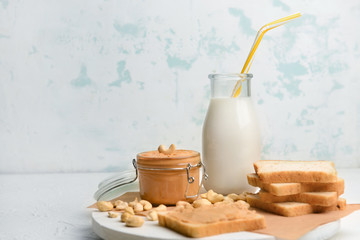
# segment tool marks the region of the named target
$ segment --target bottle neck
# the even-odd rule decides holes
[[[210,73],[209,78],[211,81],[211,97],[214,98],[229,98],[233,96],[234,89],[238,89],[240,85],[241,89],[240,93],[238,97],[250,97],[251,95],[251,84],[252,74],[211,74]]]

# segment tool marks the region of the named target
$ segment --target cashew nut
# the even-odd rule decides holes
[[[115,207],[123,202],[122,200],[115,200],[117,201],[113,202],[113,206]]]
[[[122,202],[117,205],[116,206],[116,210],[124,210],[127,206],[128,208],[128,203],[126,202]]]
[[[167,148],[163,145],[160,145],[158,148],[159,153],[162,153],[168,155],[172,154],[175,150],[175,145],[173,144],[172,143],[168,149],[165,149]]]
[[[128,203],[128,206],[133,207],[134,207],[135,204],[138,203],[138,199],[136,197],[135,200],[131,202]]]
[[[135,213],[134,214],[134,209],[131,207],[126,207],[124,210],[124,212],[128,212],[130,214],[134,215]]]
[[[227,196],[225,198],[224,196],[223,202],[231,202],[229,203],[234,202],[234,199],[231,198]]]
[[[139,203],[143,205],[143,209],[146,211],[152,209],[152,205],[149,201],[145,200],[141,200]]]
[[[196,208],[204,206],[212,205],[212,204],[209,200],[205,199],[198,199],[194,201],[192,205],[193,205],[194,208]]]
[[[107,201],[99,201],[98,203],[97,201],[97,206],[99,210],[99,211],[103,212],[113,210],[114,207],[112,203]]]
[[[206,199],[207,199],[207,193],[202,193],[204,194],[200,194],[200,197]]]
[[[108,212],[108,217],[111,218],[117,218],[119,215],[119,213],[113,212]]]
[[[144,221],[145,220],[141,217],[137,216],[133,216],[129,218],[128,218],[125,223],[126,226],[131,227],[141,227],[143,225]]]
[[[180,206],[175,206],[174,210],[182,212],[181,211],[186,208],[185,207],[184,205],[178,205]]]
[[[189,204],[184,205],[184,208],[187,209],[194,208],[192,204],[189,203]]]
[[[136,203],[133,207],[134,212],[137,212],[135,213],[143,211],[144,209],[142,204],[140,203]]]
[[[189,208],[189,205],[192,209],[192,205],[188,202],[184,201],[178,201],[176,204],[177,208],[179,206],[184,206],[184,208]]]
[[[246,195],[250,194],[248,192],[244,192],[238,195],[238,200],[241,200],[246,201]]]
[[[211,203],[215,203],[218,202],[223,201],[224,197],[222,194],[215,193],[213,190],[209,190],[207,193],[207,198]]]
[[[235,201],[239,200],[239,196],[236,194],[234,193],[230,193],[232,194],[229,194],[226,196],[234,200]]]
[[[124,212],[123,214],[122,212],[121,218],[121,222],[126,222],[127,220],[128,219],[133,216],[134,216],[134,215],[128,212]]]
[[[152,211],[150,211],[147,216],[147,220],[148,219],[151,221],[157,221],[158,220],[158,216],[156,211],[154,210]]]
[[[167,208],[164,204],[160,204],[159,206],[154,209],[157,211],[166,211],[167,209]]]
[[[242,200],[238,200],[237,202],[236,200],[236,203],[241,205],[245,207],[245,208],[249,208],[250,207],[249,203],[246,202]]]

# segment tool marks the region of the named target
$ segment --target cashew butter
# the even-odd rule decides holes
[[[168,204],[172,205],[181,200],[191,202],[197,197],[201,183],[200,170],[202,165],[201,164],[200,153],[190,150],[177,150],[173,144],[169,149],[166,149],[161,145],[158,150],[139,153],[137,156],[137,168],[139,176],[140,195],[142,199],[147,200],[153,204]]]
[[[238,202],[236,203],[224,203],[216,205],[203,206],[199,208],[187,209],[181,208],[183,209],[175,209],[174,211],[167,213],[174,218],[186,223],[203,224],[225,221],[240,219],[252,218],[257,212],[248,210],[248,205],[243,203]]]

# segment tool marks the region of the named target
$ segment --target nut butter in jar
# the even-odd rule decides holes
[[[192,202],[198,195],[203,179],[206,175],[205,170],[201,171],[202,165],[200,157],[200,153],[190,150],[175,150],[175,146],[172,144],[168,150],[162,145],[159,146],[158,150],[139,153],[137,157],[136,167],[138,172],[140,191],[141,198],[149,201],[154,204],[165,204],[172,205],[181,200]]]

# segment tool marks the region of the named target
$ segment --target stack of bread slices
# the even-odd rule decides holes
[[[247,176],[249,184],[256,187],[260,187],[260,191],[256,194],[251,194],[247,195],[247,202],[253,207],[284,216],[298,216],[311,213],[316,213],[337,210],[343,210],[346,206],[346,200],[338,197],[344,193],[344,180],[337,177],[337,173],[332,161],[304,161],[262,160],[254,163],[255,172]]]

